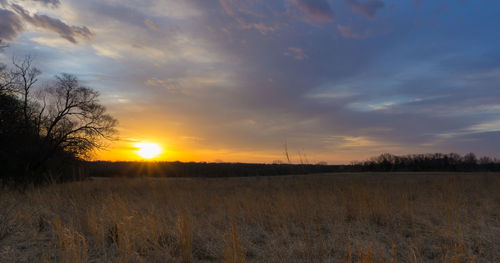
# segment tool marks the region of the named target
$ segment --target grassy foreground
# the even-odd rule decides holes
[[[50,186],[21,193],[4,190],[0,192],[0,262],[427,262],[500,262],[500,175],[494,174],[407,173],[403,174],[338,174],[280,177],[206,179],[103,179]]]

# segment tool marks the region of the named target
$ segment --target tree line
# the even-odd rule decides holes
[[[89,175],[93,177],[204,177],[208,178],[213,177],[238,177],[261,176],[270,176],[336,172],[348,171],[349,166],[306,164],[275,164],[253,163],[218,163],[196,162],[121,162],[96,161],[88,163],[88,167]]]
[[[438,153],[399,155],[401,156],[385,153],[361,162],[351,162],[353,167],[360,171],[384,171],[388,172],[393,171],[452,171],[461,172],[484,171],[500,171],[500,160],[488,157],[482,157],[478,158],[474,153],[469,153],[462,156],[462,155],[455,153],[444,154]]]
[[[277,163],[268,164],[248,163],[217,163],[195,162],[119,162],[97,161],[88,163],[89,175],[97,177],[234,177],[286,175],[343,172],[468,172],[500,172],[500,160],[488,157],[477,158],[472,152],[463,156],[455,153],[445,154],[438,153],[405,155],[401,156],[385,153],[361,162],[355,162],[345,165],[309,164],[303,163],[299,164]]]
[[[117,121],[107,113],[105,107],[99,103],[99,92],[80,83],[76,76],[64,73],[56,76],[42,87],[39,82],[41,72],[34,64],[33,57],[27,56],[21,59],[13,58],[9,66],[0,60],[0,184],[16,186],[37,185],[49,182],[60,182],[82,175],[84,167],[83,160],[91,154],[95,149],[103,146],[103,140],[113,138]]]

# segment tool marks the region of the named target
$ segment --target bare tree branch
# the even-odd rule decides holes
[[[38,80],[38,76],[42,73],[39,69],[33,66],[33,58],[30,56],[26,56],[22,61],[18,61],[15,57],[12,59],[12,63],[14,66],[14,70],[12,71],[12,75],[14,79],[14,90],[18,92],[23,98],[23,106],[24,120],[27,126],[30,120],[30,109],[29,105],[30,94],[31,90],[35,84]]]
[[[81,86],[75,76],[67,74],[63,74],[57,77],[57,81],[55,87],[47,89],[47,95],[53,103],[48,112],[49,115],[45,124],[43,134],[46,142],[51,144],[54,150],[60,148],[74,153],[80,156],[86,156],[90,150],[101,147],[99,141],[103,139],[110,140],[116,132],[115,128],[117,121],[106,113],[105,107],[100,104],[98,99],[99,93],[89,88]]]

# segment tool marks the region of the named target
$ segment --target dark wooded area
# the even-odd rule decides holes
[[[445,154],[435,153],[433,154],[419,154],[400,156],[389,154],[383,154],[363,162],[357,162],[347,165],[303,164],[263,164],[241,163],[216,163],[194,162],[108,162],[104,161],[90,162],[86,164],[88,175],[99,177],[141,177],[145,176],[160,177],[231,177],[264,176],[320,173],[339,172],[419,172],[427,171],[472,172],[482,171],[487,172],[500,171],[500,164],[499,160],[487,157],[477,158],[474,154],[470,153],[463,156],[455,153]]]
[[[84,160],[93,150],[102,146],[103,139],[111,139],[115,132],[116,120],[106,113],[106,108],[99,103],[99,92],[82,85],[75,76],[68,74],[62,74],[57,76],[43,88],[38,86],[38,78],[42,71],[34,66],[33,59],[29,56],[22,59],[13,58],[11,68],[0,63],[0,183],[12,186],[26,186],[30,184],[38,185],[49,182],[61,182],[86,176],[83,170]]]

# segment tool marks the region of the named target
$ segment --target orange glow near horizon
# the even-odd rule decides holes
[[[214,150],[201,147],[194,147],[191,145],[184,145],[171,138],[166,140],[152,136],[151,139],[144,139],[131,138],[115,142],[106,149],[97,152],[94,156],[93,160],[110,161],[148,161],[159,162],[166,161],[171,162],[175,161],[188,162],[234,162],[257,163],[271,163],[277,160],[287,162],[281,150],[266,152],[233,150],[235,149],[223,148]],[[336,163],[327,159],[327,155],[320,156],[320,155],[313,156],[309,155],[309,162],[314,163],[325,160],[331,165]],[[298,155],[291,153],[290,158],[292,163],[300,163]],[[343,153],[338,154],[330,154],[333,158],[342,160]],[[153,154],[157,151],[156,146],[160,147],[161,152],[157,154]],[[347,163],[347,161],[342,162],[340,160],[337,164]],[[148,145],[153,143],[155,146]]]
[[[112,161],[170,161],[193,162],[235,162],[258,163],[271,163],[277,160],[283,162],[287,162],[281,149],[274,151],[244,151],[227,148],[213,149],[187,143],[183,143],[182,138],[171,136],[167,138],[150,134],[149,136],[141,138],[136,136],[126,137],[124,139],[111,143],[108,148],[96,152],[91,160]],[[330,164],[343,164],[347,163],[351,160],[357,160],[362,159],[358,156],[352,156],[345,152],[340,151],[336,153],[313,154],[308,154],[308,161],[311,163],[316,163],[320,161],[325,161]],[[298,155],[291,151],[290,158],[292,163],[301,163]],[[376,153],[367,153],[374,155]]]
[[[127,128],[120,131],[121,139],[109,143],[107,148],[95,152],[91,160],[114,161],[160,161],[203,162],[234,162],[257,163],[272,163],[276,161],[286,162],[286,158],[283,154],[283,150],[278,145],[276,150],[268,150],[254,151],[246,149],[234,149],[227,147],[215,147],[212,145],[204,145],[202,140],[197,140],[184,136],[185,132],[169,130],[163,133],[164,129],[158,129],[163,132],[153,132],[147,126],[133,125],[135,129],[138,126],[145,130],[139,130],[139,131]],[[343,151],[318,153],[314,154],[307,150],[302,150],[302,154],[307,153],[307,162],[314,163],[325,161],[330,164],[337,164],[348,163],[352,160],[359,160],[365,157]],[[292,163],[300,163],[301,161],[297,152],[292,150],[290,153],[290,159]],[[367,152],[366,156],[376,156],[375,152]]]

